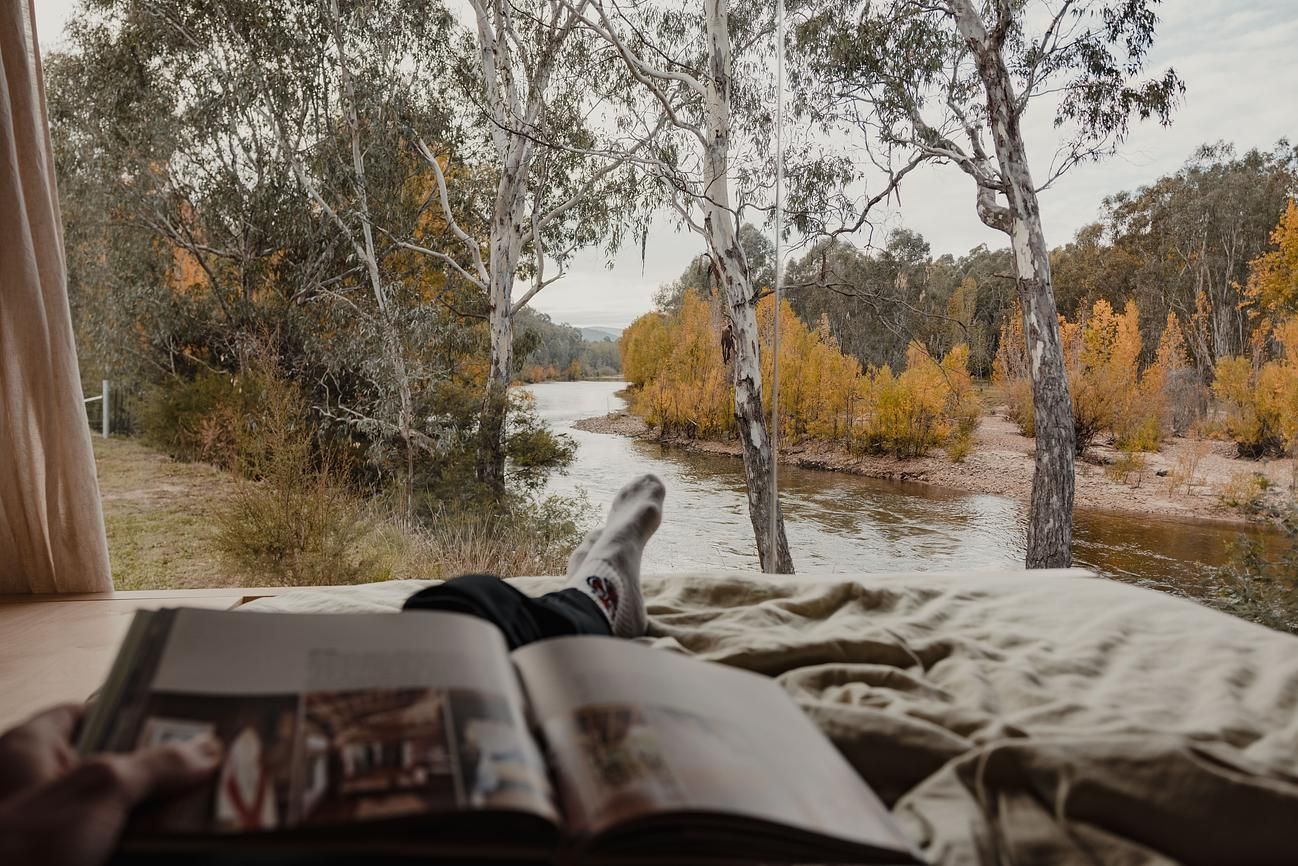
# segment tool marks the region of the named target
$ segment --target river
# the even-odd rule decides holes
[[[795,569],[806,572],[863,573],[1021,566],[1025,547],[1026,507],[1013,499],[943,489],[920,483],[879,480],[840,473],[780,467],[781,497]],[[668,488],[662,525],[646,552],[646,571],[661,572],[701,569],[754,569],[758,566],[739,459],[695,454],[621,436],[574,430],[573,422],[625,407],[617,393],[626,384],[607,380],[530,385],[539,416],[555,431],[572,436],[579,448],[569,471],[550,480],[547,492],[568,496],[583,490],[602,510],[622,484],[640,473],[655,472]],[[1117,513],[1079,509],[1075,516],[1074,563],[1117,578],[1162,589],[1197,594],[1241,528],[1217,523],[1160,520]]]

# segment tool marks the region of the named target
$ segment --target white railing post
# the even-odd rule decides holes
[[[106,379],[102,381],[102,418],[101,429],[103,438],[108,439],[110,436],[110,413],[109,390],[109,380]]]

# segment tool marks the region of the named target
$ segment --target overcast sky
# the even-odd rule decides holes
[[[1298,138],[1298,63],[1294,63],[1298,36],[1298,0],[1171,0],[1160,5],[1161,24],[1148,67],[1152,71],[1172,64],[1187,85],[1187,94],[1169,129],[1148,123],[1136,126],[1117,156],[1096,165],[1079,166],[1043,195],[1042,209],[1048,244],[1060,245],[1098,215],[1101,199],[1109,193],[1134,188],[1177,169],[1199,144],[1225,139],[1242,151],[1252,147],[1268,149],[1281,137]],[[702,251],[702,242],[662,218],[650,236],[642,263],[640,248],[622,251],[607,270],[600,250],[579,253],[565,279],[547,288],[531,305],[557,319],[579,325],[624,325],[650,308],[654,289],[678,276],[691,258]],[[980,243],[1004,247],[1004,237],[983,227],[974,213],[972,184],[957,168],[947,167],[926,167],[909,175],[902,190],[901,208],[887,216],[888,226],[904,225],[923,234],[936,254],[965,252]],[[1028,115],[1024,126],[1036,178],[1044,178],[1053,154],[1055,135],[1049,114]],[[41,45],[47,51],[60,45],[63,26],[73,16],[77,0],[35,0]]]

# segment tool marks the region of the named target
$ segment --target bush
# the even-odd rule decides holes
[[[1110,434],[1117,448],[1127,451],[1156,451],[1172,432],[1183,432],[1200,413],[1202,390],[1190,369],[1183,336],[1175,314],[1169,314],[1153,363],[1141,371],[1142,340],[1137,306],[1129,300],[1120,314],[1106,300],[1100,300],[1076,323],[1060,317],[1060,337],[1073,408],[1076,448],[1079,456],[1103,434]],[[1012,313],[1003,324],[993,379],[1002,387],[1008,406],[1008,415],[1027,437],[1035,434],[1027,349],[1020,314]]]
[[[259,403],[236,425],[236,466],[245,477],[236,494],[216,512],[216,545],[231,565],[257,584],[307,585],[353,583],[375,578],[375,560],[360,553],[359,541],[372,529],[364,504],[349,491],[333,457],[317,448],[305,399],[292,383],[269,376],[261,378]]]
[[[934,447],[946,446],[953,460],[962,460],[972,448],[973,434],[981,414],[981,406],[973,389],[967,369],[968,350],[964,345],[955,346],[940,364],[916,343],[908,348],[906,370],[895,376],[887,366],[863,374],[860,379],[858,416],[850,430],[851,442],[863,451],[888,454],[903,459],[921,457]]]
[[[525,493],[532,494],[542,487],[551,471],[570,465],[576,454],[576,443],[570,436],[556,434],[546,427],[536,414],[534,396],[528,391],[517,391],[510,394],[510,410],[505,442],[511,481]]]
[[[1031,438],[1035,436],[1035,420],[1032,387],[1031,382],[1025,379],[1019,379],[1004,383],[1002,390],[1007,406],[1007,416],[1019,429],[1024,436]]]
[[[1106,474],[1110,479],[1120,483],[1138,487],[1143,483],[1144,473],[1147,468],[1146,458],[1141,454],[1126,449],[1113,463],[1106,467]]]
[[[1281,356],[1262,365],[1243,357],[1222,358],[1216,363],[1213,393],[1223,406],[1225,431],[1234,440],[1241,456],[1256,458],[1298,450],[1298,316],[1279,323],[1274,332],[1275,340],[1283,350]]]
[[[147,442],[179,460],[203,460],[228,468],[233,467],[237,458],[240,420],[256,408],[261,388],[255,377],[242,377],[222,372],[202,370],[192,378],[172,377],[146,391],[141,400],[138,413],[141,434]]]
[[[1184,486],[1184,494],[1189,495],[1194,485],[1202,459],[1208,453],[1209,445],[1206,441],[1197,440],[1188,444],[1185,450],[1177,456],[1174,468],[1168,473],[1166,482],[1168,495],[1174,494],[1178,487]]]
[[[1255,472],[1241,472],[1233,475],[1224,487],[1220,495],[1220,500],[1223,505],[1251,514],[1261,513],[1263,506],[1263,497],[1269,486],[1269,481],[1265,475]]]
[[[523,499],[502,510],[472,510],[441,508],[433,514],[425,527],[400,537],[399,564],[393,568],[402,577],[445,578],[467,573],[483,573],[504,576],[527,576],[565,573],[569,554],[577,546],[593,516],[594,510],[584,495],[574,498]]]
[[[962,463],[972,450],[974,437],[972,429],[960,429],[950,437],[945,446],[945,452],[948,458],[955,463]]]

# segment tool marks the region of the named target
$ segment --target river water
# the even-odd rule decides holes
[[[805,572],[862,573],[1022,566],[1025,544],[1025,506],[1012,499],[943,489],[920,483],[879,480],[840,473],[780,467],[781,497],[795,569]],[[664,479],[667,489],[663,523],[646,552],[646,571],[662,572],[698,569],[754,569],[758,567],[740,459],[695,454],[621,436],[573,430],[573,422],[625,407],[615,393],[626,385],[612,380],[530,385],[539,416],[555,431],[572,436],[579,448],[568,473],[551,479],[547,492],[569,496],[583,490],[601,511],[627,479],[651,471]],[[1224,560],[1226,543],[1236,538],[1240,528],[1207,522],[1172,521],[1079,509],[1075,518],[1074,563],[1123,580],[1196,594],[1214,567]]]

